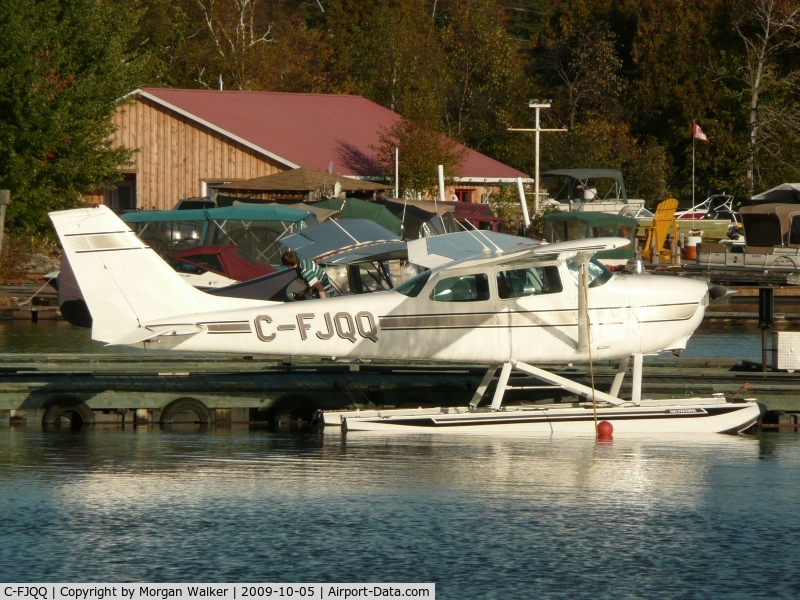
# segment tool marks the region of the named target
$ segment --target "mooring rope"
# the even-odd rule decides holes
[[[581,290],[584,295],[584,305],[586,313],[588,344],[588,351],[590,378],[592,393],[592,401],[595,429],[597,432],[598,421],[593,368],[591,345],[592,344],[591,325],[589,317],[588,300],[588,261],[582,262],[582,283]]]
[[[17,302],[17,306],[24,306],[30,303],[32,299],[48,285],[51,280],[55,278],[56,277],[52,277],[52,278],[46,280],[44,284],[29,298],[28,299],[21,302]]]

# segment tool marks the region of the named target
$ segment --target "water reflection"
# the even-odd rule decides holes
[[[47,354],[78,353],[142,353],[139,349],[117,346],[106,346],[91,339],[91,330],[74,326],[65,321],[60,320],[43,320],[37,323],[32,323],[25,320],[0,320],[0,353],[43,353]]]
[[[800,436],[788,433],[753,436],[701,436],[661,438],[619,438],[601,445],[589,438],[506,438],[356,434],[342,436],[338,431],[274,432],[235,426],[211,430],[97,427],[45,432],[34,426],[4,429],[0,438],[0,510],[4,516],[0,561],[0,579],[37,581],[281,581],[285,582],[434,581],[439,598],[513,598],[798,597],[798,587],[791,578],[800,546],[800,527],[791,516],[800,508]],[[103,351],[84,331],[40,324],[0,328],[4,352]],[[718,356],[735,346],[738,358],[745,358],[754,339],[760,357],[760,331],[732,331],[724,340],[718,330],[697,332],[685,356]],[[48,335],[23,343],[13,336],[26,329]]]
[[[0,509],[7,516],[0,556],[0,573],[21,573],[35,581],[266,581],[437,581],[439,598],[528,597],[533,588],[539,597],[652,597],[696,590],[699,598],[758,593],[769,574],[791,566],[800,528],[785,516],[800,508],[800,439],[796,436],[696,436],[674,439],[621,439],[597,445],[592,439],[449,437],[276,433],[235,427],[202,435],[145,428],[122,430],[98,427],[80,432],[45,433],[31,428],[13,429],[0,438]],[[749,560],[754,547],[763,549],[768,562]],[[762,548],[761,532],[779,523],[770,533],[770,548]],[[769,589],[774,598],[791,589],[790,582]],[[738,571],[738,579],[721,574]]]

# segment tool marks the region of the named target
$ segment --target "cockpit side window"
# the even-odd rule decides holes
[[[499,299],[505,299],[518,298],[536,295],[558,293],[564,290],[557,266],[544,266],[502,271],[497,273],[496,277]]]
[[[443,302],[469,302],[489,300],[490,295],[489,291],[488,276],[484,273],[479,273],[445,278],[436,283],[430,295],[431,300]]]

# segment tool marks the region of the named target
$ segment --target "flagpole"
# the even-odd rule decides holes
[[[693,144],[692,161],[693,166],[692,177],[692,206],[695,207],[695,125],[693,122],[692,135]]]

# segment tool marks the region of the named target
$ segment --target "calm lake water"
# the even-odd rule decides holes
[[[587,439],[530,439],[430,436],[393,437],[329,433],[280,433],[249,429],[204,432],[98,428],[77,432],[47,433],[34,429],[9,429],[0,434],[0,510],[4,516],[0,549],[0,576],[4,581],[65,582],[436,582],[438,598],[797,598],[800,588],[795,574],[800,548],[800,437],[790,434],[763,434],[759,437],[704,436],[681,439],[621,439],[599,444]]]
[[[619,439],[601,444],[589,439],[347,435],[315,431],[279,432],[245,427],[217,430],[96,427],[76,431],[43,432],[40,427],[0,428],[0,580],[7,582],[436,582],[437,598],[611,598],[798,598],[800,589],[795,573],[800,551],[800,434],[763,432],[755,436],[705,436],[663,439]],[[103,346],[89,341],[88,332],[60,323],[0,323],[0,352],[103,352]],[[760,357],[760,330],[698,330],[685,356]]]

